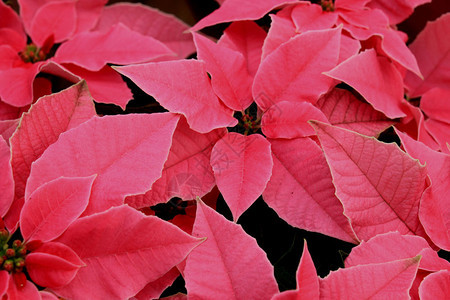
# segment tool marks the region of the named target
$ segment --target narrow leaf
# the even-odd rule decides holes
[[[0,194],[0,217],[2,217],[6,214],[10,207],[14,199],[14,182],[12,169],[10,161],[10,149],[7,144],[5,140],[0,135],[0,179],[1,177],[0,186],[0,190],[2,191]]]

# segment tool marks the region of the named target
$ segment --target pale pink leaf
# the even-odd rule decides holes
[[[229,221],[199,200],[197,206],[196,218],[193,231],[194,236],[207,238],[205,242],[191,252],[187,259],[184,273],[189,299],[269,299],[279,291],[274,276],[274,271],[264,251],[260,249],[255,239],[245,233],[241,226]],[[207,269],[207,276],[204,275]]]
[[[336,29],[311,31],[298,35],[279,47],[263,60],[255,77],[253,88],[253,96],[260,109],[267,110],[271,105],[262,101],[259,95],[264,94],[270,101],[270,103],[277,103],[283,101],[290,101],[295,102],[308,101],[314,104],[318,99],[320,95],[328,91],[335,81],[321,73],[335,67],[338,60],[341,31],[341,27]],[[300,53],[298,49],[303,49]]]
[[[156,280],[165,274],[177,264],[184,260],[190,251],[201,243],[202,241],[187,234],[175,226],[154,216],[147,216],[127,206],[123,205],[75,221],[58,240],[74,250],[87,266],[79,270],[75,278],[67,285],[54,291],[59,295],[71,299],[81,298],[86,299],[109,299],[113,298],[128,299],[144,288],[147,284]],[[89,247],[86,247],[86,241],[89,241]]]
[[[328,166],[322,152],[315,142],[309,138],[300,138],[289,140],[270,140],[274,165],[271,177],[263,194],[264,201],[277,212],[279,216],[291,225],[305,230],[319,232],[352,243],[357,243],[357,239],[351,229],[349,221],[343,214],[343,206],[334,194],[334,188]]]
[[[226,134],[226,129],[220,129],[214,130],[206,134],[200,134],[190,129],[185,119],[183,117],[179,122],[173,136],[172,143],[168,157],[163,169],[161,178],[154,182],[150,190],[142,195],[130,196],[126,198],[126,203],[133,207],[138,208],[155,205],[159,203],[164,203],[174,197],[178,197],[184,200],[191,200],[196,198],[197,196],[202,197],[214,187],[215,181],[213,171],[210,165],[210,159],[212,147],[220,138]]]
[[[356,90],[377,110],[383,112],[388,118],[396,118],[405,116],[405,113],[401,110],[403,99],[403,81],[401,76],[393,64],[383,57],[377,57],[375,50],[371,49],[354,56],[343,62],[335,68],[325,74],[331,77],[344,82],[351,86]]]
[[[326,116],[330,124],[357,132],[365,135],[376,136],[394,123],[379,111],[374,110],[372,106],[359,100],[349,91],[343,89],[335,88],[320,98],[316,104],[316,105]]]
[[[428,275],[422,282],[419,288],[420,299],[424,300],[428,300],[445,299],[450,295],[450,270],[443,270],[438,272]]]
[[[180,274],[176,266],[172,268],[172,269],[161,277],[154,281],[147,284],[140,292],[129,300],[142,300],[155,299],[159,298],[166,288],[172,285],[175,280]]]
[[[10,161],[11,156],[9,147],[5,140],[0,136],[0,189],[0,217],[5,216],[11,205],[14,199],[14,186],[13,173]]]
[[[409,292],[416,274],[421,256],[416,257],[388,262],[384,263],[360,265],[331,272],[327,277],[320,281],[320,299],[352,298],[357,299],[409,299]]]
[[[39,240],[46,242],[55,238],[62,234],[70,224],[80,216],[87,206],[89,201],[92,186],[96,176],[94,175],[90,177],[78,178],[67,178],[61,177],[42,185],[27,198],[20,214],[20,230],[25,240]]]
[[[349,255],[345,260],[345,267],[347,268],[359,265],[379,263],[383,263],[396,260],[404,259],[421,255],[422,257],[418,268],[427,271],[438,271],[442,269],[446,269],[450,270],[450,263],[438,256],[437,252],[430,247],[426,240],[418,236],[406,235],[402,235],[397,232],[387,232],[389,233],[380,234],[372,238],[366,242],[363,241],[360,245],[354,247]]]
[[[244,57],[246,61],[248,73],[253,77],[254,77],[260,64],[262,53],[262,49],[267,33],[253,21],[240,21],[238,22],[234,22],[229,26],[225,30],[222,36],[218,42],[219,45],[224,45],[241,53]]]
[[[202,133],[206,133],[214,129],[222,127],[232,127],[237,124],[237,120],[232,117],[232,110],[222,104],[214,93],[207,75],[204,62],[196,60],[180,60],[176,61],[171,61],[136,65],[120,67],[114,67],[118,72],[128,77],[136,84],[147,93],[155,97],[158,102],[170,111],[183,114],[186,118],[189,124],[192,129]],[[180,73],[185,75],[180,77]]]
[[[96,26],[94,30],[101,31],[106,31],[115,24],[119,23],[123,24],[132,30],[140,33],[144,35],[153,37],[163,43],[173,51],[178,54],[178,58],[184,58],[195,51],[195,47],[191,35],[185,32],[189,29],[189,26],[172,15],[162,12],[157,9],[138,3],[128,3],[124,2],[109,5],[104,8]]]
[[[54,60],[59,63],[71,63],[92,71],[100,71],[107,63],[120,64],[126,64],[147,62],[162,56],[174,54],[167,46],[152,37],[143,35],[130,29],[122,24],[112,26],[108,32],[88,32],[79,34],[70,40],[62,44],[56,52]]]
[[[109,66],[104,67],[98,71],[91,71],[72,64],[64,64],[64,67],[85,80],[89,87],[91,93],[96,102],[107,103],[111,103],[119,106],[124,110],[125,110],[127,103],[132,99],[133,95],[125,82],[123,81],[121,76]]]
[[[271,155],[270,144],[262,135],[257,134],[246,136],[233,132],[226,135],[215,144],[211,154],[211,165],[216,179],[216,183],[231,211],[235,221],[237,221],[240,215],[248,209],[253,203],[263,192],[271,176],[273,163]]]
[[[215,11],[201,20],[191,28],[191,31],[197,31],[205,27],[227,22],[249,20],[256,20],[261,18],[272,10],[285,4],[294,3],[299,2],[296,0],[274,0],[258,1],[256,2],[252,0],[227,0]]]
[[[282,101],[275,104],[268,109],[264,114],[261,121],[261,129],[265,136],[269,138],[293,138],[310,136],[315,135],[315,130],[306,122],[309,120],[318,120],[324,122],[328,122],[327,117],[319,109],[308,102],[294,102]]]
[[[427,116],[436,120],[443,122],[450,123],[450,89],[433,88],[425,93],[421,98],[420,107]]]
[[[391,24],[398,24],[404,20],[414,12],[414,8],[425,3],[431,2],[431,0],[393,0],[395,1],[389,0],[372,0],[367,3],[367,7],[374,9],[379,9],[383,11],[388,17]]]
[[[350,219],[353,229],[360,240],[367,240],[378,234],[393,231],[398,231],[403,234],[413,234],[426,236],[418,217],[419,203],[426,185],[426,168],[399,149],[397,145],[393,143],[388,144],[378,141],[374,138],[361,135],[355,132],[318,122],[312,122],[318,136],[330,168],[336,190],[336,195],[344,205],[344,214]]]
[[[93,100],[87,87],[86,82],[82,81],[58,93],[43,97],[33,104],[29,111],[22,116],[20,126],[11,138],[11,148],[12,156],[11,160],[13,169],[16,191],[16,197],[23,197],[25,190],[25,185],[31,169],[32,162],[39,158],[46,149],[57,140],[61,133],[73,128],[86,121],[95,115],[95,110]]]
[[[167,158],[172,140],[172,135],[178,121],[178,116],[170,113],[161,113],[159,114],[136,114],[95,117],[75,128],[60,135],[59,140],[48,148],[40,158],[33,163],[25,194],[26,198],[41,185],[61,176],[68,177],[86,177],[97,173],[97,177],[92,188],[91,200],[84,214],[91,214],[123,203],[125,196],[133,194],[143,193],[150,189],[153,182],[160,177],[165,162]]]
[[[248,72],[246,60],[242,54],[236,51],[215,43],[207,38],[197,33],[193,33],[194,39],[197,49],[197,58],[204,61],[206,70],[211,76],[211,85],[216,95],[220,98],[222,102],[230,108],[236,111],[244,111],[253,101],[251,89],[253,79]]]
[[[411,73],[406,74],[405,80],[405,84],[408,89],[408,94],[411,98],[420,96],[430,89],[434,87],[448,88],[450,84],[450,77],[448,71],[450,67],[450,39],[448,39],[446,33],[450,31],[450,12],[443,15],[436,20],[428,23],[425,28],[417,37],[409,47],[416,58],[420,69],[425,79],[423,80]]]
[[[289,40],[293,37],[297,35],[296,27],[291,18],[287,18],[276,15],[270,15],[271,21],[271,25],[268,32],[267,37],[264,41],[262,50],[261,61],[263,61],[266,57],[277,49],[281,45]]]
[[[73,279],[80,268],[85,266],[84,262],[79,257],[71,248],[64,244],[57,242],[48,242],[43,244],[35,250],[34,250],[26,256],[25,262],[27,269],[27,271],[33,281],[38,285],[51,288],[57,288],[66,285]]]

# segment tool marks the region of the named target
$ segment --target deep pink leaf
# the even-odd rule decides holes
[[[25,33],[24,32],[22,23],[20,18],[14,10],[8,5],[7,6],[4,2],[0,2],[0,15],[2,16],[0,19],[0,28],[7,28],[11,29],[25,37]]]
[[[346,83],[355,89],[377,110],[382,112],[390,118],[396,118],[406,116],[402,110],[401,106],[403,99],[403,81],[400,74],[391,62],[385,58],[377,56],[374,50],[367,50],[350,58],[342,63],[332,70],[326,73],[326,75]],[[370,72],[370,77],[367,77],[367,72]]]
[[[230,108],[236,111],[244,111],[253,102],[251,88],[253,79],[248,72],[246,60],[242,54],[236,51],[215,43],[207,38],[199,34],[193,33],[194,39],[197,49],[197,56],[199,60],[203,60],[207,71],[211,76],[211,85],[216,95],[220,98],[222,102]]]
[[[218,129],[206,134],[200,134],[190,129],[185,119],[183,117],[179,122],[173,136],[172,145],[161,176],[152,186],[150,190],[143,195],[131,196],[127,197],[126,203],[133,207],[138,208],[155,205],[159,203],[164,203],[174,197],[178,197],[184,200],[191,200],[196,198],[197,196],[202,197],[214,187],[215,183],[215,178],[210,163],[211,150],[214,145],[220,138],[226,134],[226,129]]]
[[[433,88],[425,93],[421,98],[420,107],[427,116],[436,120],[443,122],[450,123],[450,107],[448,99],[450,99],[450,89]]]
[[[312,103],[316,102],[320,95],[328,91],[334,81],[321,73],[327,71],[336,66],[338,60],[341,29],[334,29],[319,31],[310,31],[299,35],[291,39],[279,47],[263,60],[259,69],[255,77],[253,88],[253,96],[258,106],[265,111],[274,103],[282,101],[288,101],[297,102],[308,101]],[[265,98],[261,98],[260,95],[265,95]],[[304,49],[300,53],[298,49]]]
[[[43,290],[39,291],[40,297],[41,295],[41,300],[59,300],[59,298],[55,295],[52,293],[45,291],[41,291]]]
[[[173,53],[169,48],[159,41],[149,36],[145,36],[137,32],[131,30],[122,24],[112,26],[108,32],[88,32],[79,34],[72,39],[62,44],[58,49],[54,58],[56,62],[63,63],[72,63],[91,71],[100,71],[107,63],[120,64],[126,64],[146,62],[159,57],[167,55],[173,55]]]
[[[450,123],[444,122],[446,123],[433,119],[430,118],[424,122],[424,125],[426,129],[429,133],[439,145],[441,151],[446,153],[450,153],[448,146],[450,141]]]
[[[341,9],[352,10],[359,11],[357,10],[362,10],[364,7],[370,0],[361,0],[357,1],[351,0],[335,0],[335,7],[341,10]]]
[[[24,114],[21,120],[20,126],[11,139],[11,148],[12,156],[11,160],[14,174],[16,197],[23,197],[25,190],[25,185],[31,169],[32,162],[39,158],[46,149],[57,140],[61,133],[73,128],[86,121],[95,115],[95,110],[92,98],[85,82],[81,82],[65,90],[42,98],[38,101],[30,108],[29,112]]]
[[[308,102],[294,102],[282,101],[271,106],[264,114],[261,121],[261,129],[265,136],[269,138],[295,138],[315,135],[315,130],[306,122],[309,120],[318,120],[324,122],[328,122],[327,118],[319,109]]]
[[[434,87],[448,88],[450,81],[450,77],[448,71],[450,67],[450,39],[447,38],[446,33],[450,31],[450,12],[438,18],[437,21],[429,22],[423,31],[421,32],[410,46],[410,48],[416,58],[421,71],[424,77],[424,81],[414,74],[408,73],[405,78],[405,84],[409,91],[408,95],[412,98],[419,96],[423,94],[430,89]]]
[[[325,115],[331,124],[337,126],[357,132],[365,135],[376,136],[393,124],[393,123],[381,113],[373,109],[373,107],[366,103],[359,100],[350,92],[343,89],[336,88],[331,91],[319,99],[316,105]]]
[[[10,143],[10,138],[13,134],[17,128],[17,127],[19,124],[20,119],[14,119],[10,120],[0,120],[0,135],[7,144],[9,146],[10,146],[9,141]]]
[[[198,200],[196,218],[193,231],[194,236],[207,238],[205,242],[191,252],[187,259],[184,273],[189,299],[270,299],[272,295],[278,292],[277,284],[274,277],[273,268],[263,250],[258,247],[256,240],[246,234],[242,227],[229,221],[202,202]],[[204,275],[207,269],[207,276]]]
[[[240,215],[248,209],[253,203],[263,192],[271,176],[273,163],[271,155],[270,144],[263,136],[258,134],[246,136],[232,132],[226,135],[215,144],[211,154],[211,164],[216,180],[217,185],[232,213],[234,220],[237,221]]]
[[[3,296],[7,291],[9,283],[9,278],[10,276],[8,272],[4,270],[1,270],[0,273],[0,296],[4,297]],[[0,5],[2,5],[1,3]]]
[[[314,264],[308,249],[306,240],[304,240],[304,244],[303,251],[298,268],[296,276],[297,278],[297,290],[299,290],[299,294],[305,299],[317,299],[319,295],[319,282]]]
[[[18,299],[37,300],[41,300],[41,298],[38,290],[36,286],[35,286],[33,282],[27,281],[23,288],[18,288],[14,281],[13,276],[9,276],[9,282],[7,294],[8,298],[9,299],[20,300]]]
[[[397,232],[388,232],[390,233],[380,234],[372,238],[366,242],[363,241],[360,245],[356,246],[345,260],[345,267],[347,268],[359,265],[381,263],[413,257],[418,255],[422,256],[419,266],[420,269],[430,271],[438,271],[442,269],[446,269],[450,270],[450,263],[438,256],[437,252],[430,248],[426,240],[418,236],[402,235]]]
[[[0,70],[17,66],[24,64],[20,57],[18,53],[23,50],[26,45],[26,36],[12,29],[8,28],[4,28],[0,27],[0,54],[1,52],[0,61]]]
[[[180,60],[178,61],[173,61],[135,65],[114,68],[120,73],[128,77],[136,84],[147,93],[155,97],[158,102],[170,111],[180,113],[184,115],[192,129],[202,133],[206,133],[214,129],[222,127],[232,127],[237,124],[237,120],[232,117],[232,110],[220,103],[213,91],[208,77],[206,71],[204,62],[196,60]],[[180,73],[185,75],[180,77]]]
[[[381,9],[388,17],[391,24],[398,24],[404,20],[413,13],[415,7],[423,4],[431,2],[431,0],[393,0],[395,1],[389,0],[372,0],[367,3],[367,6],[373,9]]]
[[[138,114],[107,116],[101,118],[95,117],[75,128],[60,135],[59,140],[48,148],[40,158],[33,163],[31,173],[27,183],[26,198],[41,185],[61,176],[68,177],[86,177],[97,173],[92,190],[91,200],[84,214],[91,214],[123,203],[126,195],[143,193],[150,189],[152,183],[161,176],[162,169],[167,158],[172,140],[172,135],[178,121],[178,116],[170,113],[162,113],[160,114]]]
[[[157,9],[138,3],[128,3],[124,2],[106,6],[103,10],[95,29],[99,31],[108,31],[113,24],[121,23],[132,30],[147,36],[150,36],[162,42],[174,52],[178,54],[178,58],[183,59],[196,50],[191,35],[185,32],[189,26],[173,16],[162,12]]]
[[[377,264],[373,264],[359,265],[354,267],[342,269],[330,273],[327,277],[320,281],[320,299],[352,298],[359,299],[409,299],[408,292],[416,275],[417,270],[421,256]]]
[[[229,26],[225,30],[222,36],[218,42],[219,45],[224,45],[241,53],[244,57],[246,61],[249,74],[254,77],[260,64],[262,52],[262,47],[267,34],[266,32],[253,21],[241,21],[239,22],[234,22]]]
[[[119,106],[124,110],[125,110],[127,104],[133,97],[131,92],[126,83],[123,81],[121,76],[109,66],[104,67],[98,71],[90,71],[72,64],[64,64],[64,67],[85,80],[89,87],[91,93],[96,102],[107,103],[112,103]]]
[[[96,176],[94,175],[90,177],[78,178],[65,178],[63,177],[56,179],[41,186],[35,191],[26,200],[21,213],[20,225],[21,233],[25,240],[40,240],[44,242],[52,240],[62,234],[70,224],[80,216],[88,204],[91,192],[92,185]]]
[[[426,187],[426,168],[400,150],[396,144],[386,144],[375,139],[348,130],[317,122],[312,122],[315,128],[330,168],[336,190],[336,195],[344,205],[344,213],[350,219],[353,229],[360,240],[367,240],[376,235],[390,231],[398,231],[403,234],[413,234],[426,236],[418,217],[419,203],[423,192]]]
[[[108,0],[77,0],[76,3],[76,11],[77,13],[75,34],[78,33],[90,30],[94,27],[104,8],[104,5],[107,4]]]
[[[13,174],[11,165],[10,160],[10,149],[8,145],[4,139],[0,136],[0,189],[1,190],[0,197],[0,217],[2,217],[6,214],[10,207],[14,199],[14,185]]]
[[[234,21],[251,20],[255,20],[259,19],[272,10],[285,4],[299,2],[296,0],[274,0],[258,1],[256,2],[252,0],[226,0],[219,8],[209,15],[199,21],[196,25],[191,28],[191,31],[197,31],[205,27],[214,25],[216,24]]]
[[[201,243],[201,240],[191,237],[175,226],[154,216],[147,216],[125,205],[96,214],[76,220],[58,240],[73,249],[85,263],[86,267],[81,268],[74,279],[67,285],[54,291],[59,295],[68,298],[109,299],[114,298],[127,299],[133,296],[145,287],[147,283],[157,280],[185,258],[192,249]]]
[[[332,27],[336,24],[338,16],[337,14],[329,13],[324,12],[321,6],[316,4],[312,4],[308,2],[300,2],[292,11],[291,16],[296,28],[299,33],[304,32],[311,30],[319,30],[328,29]]]
[[[299,138],[290,140],[270,140],[274,165],[271,177],[263,194],[264,201],[276,211],[279,216],[291,225],[305,230],[319,232],[352,243],[358,242],[351,228],[348,220],[343,214],[343,206],[334,194],[334,188],[328,166],[321,150],[314,141],[309,138]]]
[[[175,280],[180,274],[176,266],[171,269],[171,270],[161,277],[154,281],[147,284],[140,292],[129,300],[141,300],[154,299],[159,298],[166,288],[172,285]]]
[[[445,299],[450,295],[450,270],[443,270],[432,274],[428,275],[423,281],[419,288],[420,299],[424,300]]]
[[[65,285],[72,281],[80,268],[85,266],[84,262],[79,257],[71,248],[64,244],[57,242],[48,242],[39,247],[26,256],[25,262],[28,273],[33,281],[38,285],[51,288],[57,288]]]

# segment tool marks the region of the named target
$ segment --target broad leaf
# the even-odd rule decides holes
[[[330,124],[337,126],[370,136],[376,136],[394,123],[378,111],[374,110],[372,106],[359,100],[350,92],[346,90],[336,88],[331,91],[319,99],[316,105],[326,116]]]
[[[183,260],[191,250],[201,243],[201,241],[186,234],[175,226],[153,216],[147,216],[127,206],[120,206],[75,221],[58,240],[73,249],[87,266],[80,269],[74,279],[67,285],[59,289],[54,289],[57,294],[69,299],[80,298],[99,299],[118,298],[122,299],[132,297],[149,283],[158,279]]]
[[[226,135],[215,144],[211,154],[211,164],[216,180],[217,185],[232,213],[235,221],[240,217],[263,192],[271,176],[273,163],[271,155],[270,144],[262,135],[257,134],[246,136],[232,132]]]
[[[443,270],[432,274],[428,275],[423,281],[419,288],[420,299],[424,300],[445,299],[450,293],[450,270]]]
[[[72,39],[62,44],[58,49],[55,55],[54,60],[60,63],[71,63],[92,71],[98,71],[104,67],[107,63],[120,64],[125,64],[147,62],[159,57],[167,55],[172,55],[173,53],[169,48],[159,41],[149,36],[145,36],[137,32],[131,30],[122,24],[114,25],[108,32],[88,32],[79,34]]]
[[[92,190],[91,200],[84,214],[91,214],[123,203],[126,195],[142,193],[150,189],[152,183],[161,176],[162,169],[167,158],[172,140],[172,135],[178,121],[178,116],[168,113],[159,114],[138,114],[107,116],[101,118],[95,117],[75,128],[62,134],[57,143],[50,146],[38,160],[34,162],[27,184],[26,198],[41,185],[61,176],[70,177],[85,177],[97,174]]]
[[[450,89],[433,88],[425,93],[421,98],[420,107],[427,116],[436,120],[447,123],[450,123],[450,107],[449,103],[450,95]]]
[[[253,88],[253,97],[260,108],[264,111],[268,109],[272,104],[284,101],[290,101],[295,102],[308,101],[314,104],[318,99],[320,95],[328,91],[334,81],[321,73],[327,71],[336,66],[338,60],[341,29],[334,29],[319,31],[312,31],[301,34],[291,39],[279,47],[263,60],[255,77]],[[260,97],[261,94],[265,95],[266,100]],[[300,53],[298,49],[303,49]]]
[[[401,76],[393,64],[383,57],[377,57],[375,50],[368,50],[348,59],[329,72],[324,73],[331,77],[344,82],[351,86],[356,90],[377,110],[383,112],[388,118],[396,118],[406,116],[401,108],[403,97],[403,81]],[[367,72],[370,72],[370,76],[367,76]]]
[[[388,262],[384,263],[360,265],[331,272],[327,277],[320,281],[320,299],[350,298],[359,299],[409,299],[408,292],[416,275],[417,270],[420,260],[420,255],[416,257]]]
[[[206,71],[204,62],[196,60],[180,60],[136,65],[114,68],[120,73],[128,77],[136,84],[147,93],[155,97],[158,102],[170,111],[183,114],[186,118],[189,124],[192,129],[202,133],[206,133],[214,129],[222,127],[232,127],[237,124],[237,120],[232,117],[232,110],[221,104],[213,91],[208,77]],[[180,77],[180,73],[185,75]]]
[[[33,104],[29,111],[23,115],[19,127],[11,139],[11,150],[12,156],[11,161],[14,174],[16,198],[19,198],[24,196],[26,182],[30,173],[32,162],[39,158],[46,149],[57,140],[60,134],[86,121],[95,115],[95,110],[92,98],[87,87],[86,83],[83,81],[71,87],[58,93],[43,97]]]
[[[391,24],[398,24],[404,20],[414,12],[414,8],[425,3],[431,2],[431,0],[372,0],[368,2],[367,6],[373,9],[381,9],[388,17]]]
[[[88,204],[95,175],[83,178],[65,178],[63,177],[56,179],[41,186],[29,196],[22,209],[20,219],[20,228],[22,235],[25,240],[40,240],[44,242],[52,240],[62,234],[72,222],[78,218],[86,208]]]
[[[386,144],[377,140],[348,130],[317,122],[312,122],[315,128],[330,168],[336,190],[336,195],[344,205],[344,214],[350,219],[353,229],[360,240],[367,240],[376,235],[390,231],[398,231],[403,234],[413,234],[426,236],[418,217],[419,203],[426,185],[426,168],[399,149],[396,144]]]
[[[193,299],[269,299],[278,291],[277,284],[274,277],[273,268],[263,250],[258,247],[256,240],[246,234],[242,227],[229,221],[202,202],[198,200],[196,218],[193,231],[193,236],[207,237],[206,241],[191,252],[187,259],[184,274],[189,297]],[[207,269],[207,276],[204,275]]]
[[[286,140],[276,139],[270,140],[274,165],[271,177],[263,194],[264,201],[277,212],[279,216],[291,225],[305,230],[319,232],[352,243],[358,242],[350,226],[348,219],[344,216],[341,202],[336,198],[331,176],[328,166],[322,152],[315,142],[309,138],[297,138],[299,139]]]
[[[147,284],[141,291],[132,298],[129,299],[133,300],[145,300],[159,298],[166,288],[172,285],[175,280],[180,274],[176,266],[164,275],[156,280]]]
[[[14,199],[14,185],[13,174],[11,165],[10,160],[10,149],[3,137],[0,137],[0,190],[2,191],[0,194],[0,217],[2,217],[6,214],[10,207]]]
[[[269,29],[268,33],[263,45],[262,52],[261,60],[263,61],[266,57],[274,51],[281,45],[289,40],[293,37],[297,35],[296,28],[291,18],[282,17],[277,14],[274,15],[270,14],[271,21],[271,25]]]

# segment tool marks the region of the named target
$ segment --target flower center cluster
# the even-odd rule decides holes
[[[322,0],[321,2],[321,6],[323,11],[331,12],[335,10],[333,0]]]
[[[27,252],[27,247],[19,240],[14,240],[10,246],[8,242],[10,237],[9,232],[5,229],[0,229],[0,261],[1,269],[13,274],[15,278],[24,278],[25,280],[18,280],[22,282],[20,285],[24,285],[26,281],[26,276],[23,273],[25,265],[25,259]]]
[[[35,44],[31,43],[26,46],[19,54],[22,59],[25,63],[34,63],[40,61],[42,61],[46,59],[46,55],[45,51],[41,48],[37,47]]]
[[[234,128],[230,129],[230,131],[237,132],[241,133],[245,135],[256,133],[260,128],[260,126],[261,118],[259,117],[258,116],[256,104],[253,103],[250,107],[243,112],[236,112],[234,116],[239,122]]]

